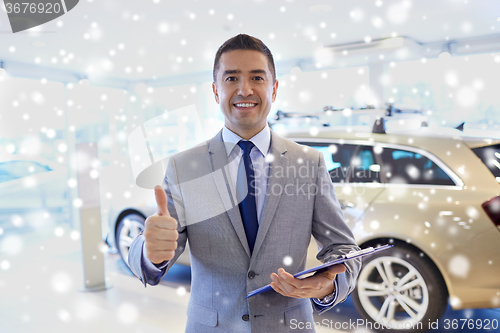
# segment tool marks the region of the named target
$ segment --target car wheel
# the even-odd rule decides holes
[[[128,265],[128,256],[130,247],[133,241],[142,230],[143,232],[144,228],[145,218],[138,214],[131,214],[124,216],[120,221],[116,230],[116,242],[118,251],[120,255],[124,262]]]
[[[447,306],[448,296],[446,287],[439,272],[434,268],[432,262],[414,249],[408,246],[397,244],[393,248],[364,258],[362,267],[357,282],[357,287],[353,292],[353,302],[360,315],[379,332],[425,332],[429,330],[429,324],[441,318]]]

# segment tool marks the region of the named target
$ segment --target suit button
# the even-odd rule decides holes
[[[256,275],[254,271],[249,271],[247,276],[248,276],[249,279],[253,279],[255,276]]]
[[[242,316],[242,320],[245,321],[249,321],[249,315],[246,314]]]

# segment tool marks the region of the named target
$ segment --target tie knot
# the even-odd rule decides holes
[[[243,151],[243,154],[247,154],[249,155],[251,150],[254,146],[254,144],[250,141],[246,141],[240,140],[238,143],[238,144]]]

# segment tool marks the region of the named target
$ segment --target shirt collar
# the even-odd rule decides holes
[[[269,125],[268,127],[267,123],[263,130],[258,133],[249,140],[257,147],[264,157],[266,156],[270,148],[271,135]],[[232,151],[237,145],[238,142],[243,139],[238,135],[230,130],[225,126],[224,126],[222,130],[222,138],[225,143],[232,143],[225,146],[228,157]]]

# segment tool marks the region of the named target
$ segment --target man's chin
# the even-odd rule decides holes
[[[267,122],[258,121],[253,118],[247,117],[249,118],[241,117],[243,118],[239,118],[231,124],[229,124],[232,128],[246,131],[253,130],[259,130],[265,127],[265,126]]]

